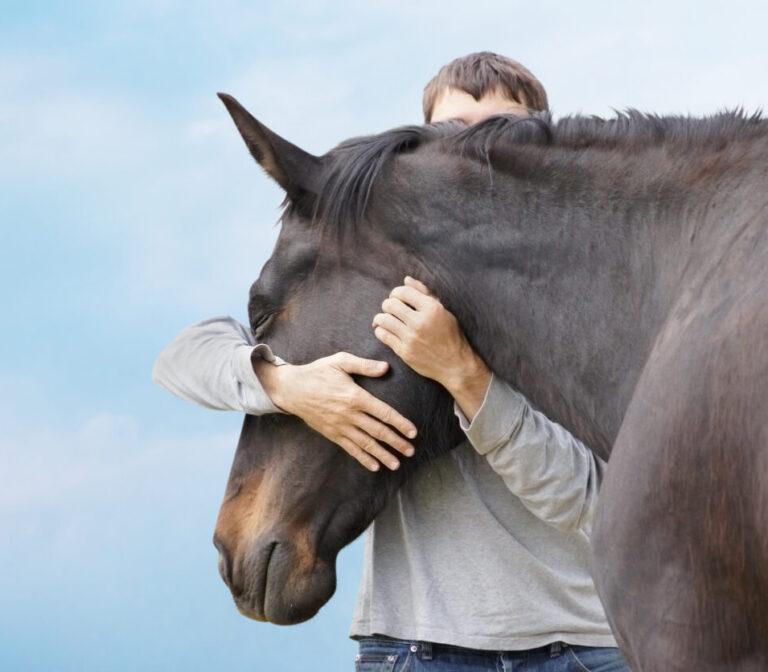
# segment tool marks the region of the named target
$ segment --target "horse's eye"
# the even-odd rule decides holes
[[[262,314],[257,318],[255,323],[253,327],[254,332],[257,336],[265,331],[269,326],[274,318],[276,314],[273,310],[270,312],[266,312]]]

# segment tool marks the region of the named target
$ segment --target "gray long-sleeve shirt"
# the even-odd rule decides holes
[[[589,531],[605,464],[560,426],[533,409],[522,395],[494,376],[482,406],[470,424],[457,407],[456,411],[468,441],[421,470],[399,491],[366,532],[363,576],[350,634],[354,637],[376,634],[484,649],[502,650],[534,648],[560,639],[574,645],[616,646],[589,573]],[[159,356],[152,375],[155,382],[181,398],[203,406],[258,414],[277,411],[252,370],[250,359],[254,346],[263,358],[281,363],[265,344],[255,345],[251,331],[230,318],[214,318],[188,327]]]

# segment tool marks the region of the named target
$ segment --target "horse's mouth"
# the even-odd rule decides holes
[[[289,543],[273,541],[260,549],[250,571],[244,572],[242,576],[237,576],[238,572],[233,572],[232,582],[227,582],[237,607],[241,614],[254,620],[282,625],[296,624],[311,619],[328,600],[335,590],[336,577],[334,566],[315,560],[308,569],[303,569],[293,546]]]
[[[241,614],[251,619],[263,622],[269,621],[266,615],[266,605],[269,580],[270,563],[278,544],[277,540],[267,545],[265,552],[258,554],[264,558],[263,563],[258,563],[263,566],[261,581],[254,581],[255,590],[247,591],[227,581],[233,596],[236,605]]]

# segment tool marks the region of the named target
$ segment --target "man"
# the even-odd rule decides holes
[[[611,634],[589,574],[589,531],[604,464],[565,430],[531,408],[525,399],[493,374],[468,343],[452,314],[416,279],[408,278],[382,303],[382,312],[373,317],[373,333],[417,372],[440,382],[455,398],[457,415],[469,440],[418,473],[398,493],[366,533],[364,573],[350,635],[360,641],[357,670],[486,670],[527,668],[537,670],[627,670]],[[349,374],[376,376],[384,374],[387,365],[341,353],[299,367],[282,363],[265,344],[255,345],[251,331],[228,318],[217,318],[186,328],[156,361],[154,380],[179,396],[202,405],[254,413],[283,412],[293,413],[371,469],[400,466],[394,451],[408,457],[414,451],[405,437],[415,437],[415,427],[396,411],[357,386]],[[427,123],[455,119],[471,124],[500,113],[521,115],[547,108],[546,92],[533,75],[516,61],[485,52],[458,59],[444,67],[425,89],[424,112]]]

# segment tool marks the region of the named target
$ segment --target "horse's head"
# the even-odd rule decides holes
[[[360,535],[411,471],[433,456],[451,448],[459,437],[450,399],[440,386],[415,374],[372,335],[371,320],[392,287],[400,283],[406,271],[413,273],[412,260],[381,235],[385,221],[355,232],[355,247],[349,246],[317,225],[329,203],[329,177],[344,169],[345,152],[336,150],[322,157],[312,156],[272,133],[229,96],[221,96],[253,157],[286,192],[287,206],[276,248],[250,291],[249,320],[258,340],[268,342],[281,357],[298,365],[342,350],[390,362],[390,372],[382,378],[357,381],[419,426],[415,457],[405,460],[400,470],[371,472],[296,418],[286,415],[246,416],[213,540],[220,553],[219,568],[241,612],[249,617],[281,624],[296,623],[311,618],[335,591],[335,558],[340,549]]]

